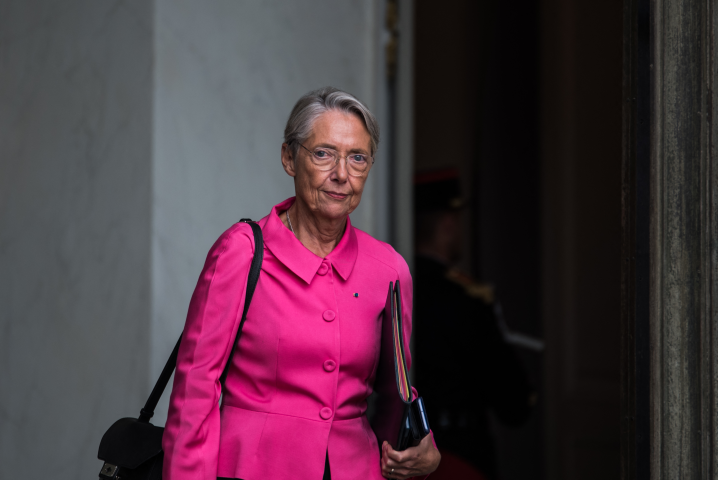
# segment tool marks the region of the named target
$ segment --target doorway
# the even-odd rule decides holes
[[[622,5],[619,1],[599,4],[567,0],[522,0],[511,2],[458,0],[447,4],[418,0],[414,3],[414,169],[419,173],[450,167],[457,170],[467,204],[462,213],[464,222],[463,255],[457,266],[476,280],[493,284],[510,330],[544,342],[545,350],[514,346],[538,395],[531,418],[519,428],[509,428],[492,418],[500,479],[602,479],[619,477],[620,326]]]

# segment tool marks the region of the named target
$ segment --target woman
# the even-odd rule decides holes
[[[281,155],[283,168],[294,180],[296,196],[277,205],[259,222],[264,238],[264,257],[261,274],[223,392],[219,383],[243,311],[245,286],[255,245],[250,226],[239,222],[223,233],[211,249],[191,301],[179,354],[164,437],[164,476],[166,480],[262,479],[355,480],[424,476],[435,470],[441,458],[429,435],[417,446],[398,453],[385,443],[380,450],[366,417],[366,400],[372,389],[379,352],[381,322],[389,281],[401,280],[403,294],[405,337],[410,338],[412,294],[411,279],[405,260],[388,245],[351,226],[349,214],[358,206],[378,142],[378,125],[372,114],[354,96],[330,87],[308,93],[297,102],[288,120]]]

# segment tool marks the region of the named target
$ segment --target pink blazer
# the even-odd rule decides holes
[[[275,206],[268,216],[259,221],[265,240],[263,267],[223,393],[218,380],[228,356],[243,310],[246,283],[255,243],[250,226],[236,223],[220,236],[209,252],[190,304],[178,359],[164,437],[164,480],[215,480],[218,476],[247,480],[322,479],[327,452],[333,480],[380,480],[380,448],[365,415],[367,397],[371,394],[379,353],[381,318],[390,281],[401,280],[404,310],[405,342],[411,335],[412,280],[406,262],[392,247],[347,224],[346,230],[338,246],[324,260],[307,250],[282,223],[278,215],[293,203],[293,197]]]

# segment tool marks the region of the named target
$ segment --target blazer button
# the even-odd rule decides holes
[[[326,310],[323,314],[323,319],[328,322],[330,322],[334,320],[336,316],[334,311],[330,310]]]
[[[332,360],[326,360],[324,363],[324,367],[325,371],[330,372],[334,371],[336,367],[336,363]]]
[[[332,413],[333,413],[331,409],[327,407],[325,407],[320,410],[320,417],[325,420],[329,419],[332,415]]]
[[[329,270],[329,268],[327,264],[326,263],[322,263],[319,268],[317,272],[317,274],[323,276],[327,274]]]

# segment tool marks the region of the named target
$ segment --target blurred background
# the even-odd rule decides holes
[[[605,479],[619,476],[619,381],[622,2],[566,0],[446,0],[345,0],[245,1],[135,0],[98,2],[86,0],[0,0],[0,478],[95,478],[101,464],[96,458],[100,437],[117,418],[137,415],[182,329],[188,302],[209,247],[222,231],[242,217],[262,218],[273,205],[293,194],[293,185],[279,165],[283,126],[295,101],[308,91],[328,84],[352,92],[376,114],[383,130],[380,149],[359,209],[351,215],[354,225],[391,244],[414,266],[414,179],[423,173],[448,169],[456,170],[463,198],[462,255],[456,266],[470,278],[492,285],[510,330],[543,342],[543,349],[512,345],[537,398],[527,421],[511,429],[492,417],[491,431],[496,444],[497,479]],[[164,424],[166,397],[153,423]]]

